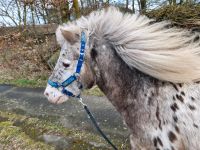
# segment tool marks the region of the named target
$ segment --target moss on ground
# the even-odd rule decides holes
[[[47,150],[56,149],[57,144],[53,143],[44,142],[46,141],[42,138],[40,138],[44,135],[54,135],[59,137],[64,138],[70,139],[68,145],[66,149],[71,150],[91,149],[96,150],[105,149],[111,149],[101,137],[92,133],[87,132],[85,131],[74,129],[68,129],[58,124],[51,122],[48,121],[43,118],[44,119],[39,119],[39,118],[16,114],[15,113],[0,111],[0,148],[2,145],[3,149],[22,150],[26,149],[33,150]],[[119,148],[124,149],[129,149],[128,145],[127,143],[123,143],[118,139],[114,139],[113,141]]]
[[[23,132],[21,128],[16,126],[14,126],[12,121],[3,121],[5,122],[0,122],[0,142],[3,146],[2,145],[3,149],[13,149],[11,150],[18,149],[28,149],[32,150],[39,149],[46,149],[53,150],[54,148],[54,147],[38,141],[36,141],[30,138],[29,137],[25,132]]]

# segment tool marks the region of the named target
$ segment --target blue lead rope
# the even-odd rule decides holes
[[[79,98],[80,103],[84,106],[83,107],[88,115],[94,126],[103,138],[111,145],[114,150],[119,150],[117,148],[108,138],[103,132],[100,128],[96,121],[94,117],[90,111],[87,105],[83,103],[82,98]]]

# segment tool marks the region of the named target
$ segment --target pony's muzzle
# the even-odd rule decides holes
[[[60,104],[68,100],[68,96],[65,95],[59,91],[55,88],[54,88],[49,85],[47,85],[47,87],[44,92],[45,97],[47,98],[49,102],[56,104]]]

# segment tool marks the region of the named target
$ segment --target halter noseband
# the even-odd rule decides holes
[[[78,62],[76,68],[76,72],[64,81],[61,83],[55,82],[51,80],[48,80],[48,84],[55,88],[57,88],[57,89],[61,87],[62,89],[62,91],[61,92],[66,95],[69,96],[74,97],[78,97],[80,96],[76,96],[71,92],[64,88],[66,87],[73,83],[74,81],[79,79],[79,76],[81,71],[82,65],[84,61],[85,51],[86,37],[85,32],[82,31],[81,34],[81,41],[80,52]]]

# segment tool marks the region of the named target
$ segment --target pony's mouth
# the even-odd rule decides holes
[[[61,104],[65,102],[69,99],[69,97],[65,95],[62,95],[57,98],[53,99],[48,99],[48,101],[54,104]]]

